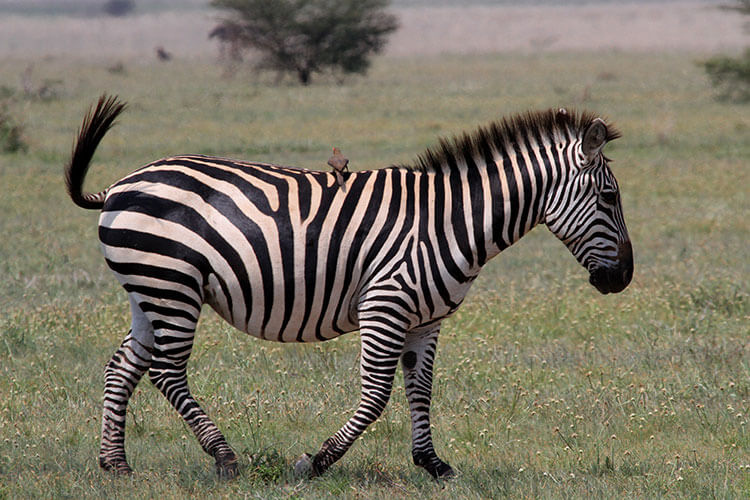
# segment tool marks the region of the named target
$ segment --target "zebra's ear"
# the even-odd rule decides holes
[[[608,133],[606,123],[600,118],[595,118],[585,131],[583,135],[582,150],[587,159],[592,159],[601,152],[607,141]]]

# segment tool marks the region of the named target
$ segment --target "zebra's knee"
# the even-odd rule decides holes
[[[390,399],[391,393],[391,389],[387,388],[377,394],[368,394],[363,397],[360,402],[359,407],[356,413],[358,432],[360,433],[381,417]]]

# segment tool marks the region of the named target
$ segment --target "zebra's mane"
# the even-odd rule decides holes
[[[547,140],[551,142],[558,136],[569,137],[579,137],[583,132],[596,118],[595,114],[588,112],[577,113],[572,111],[550,109],[545,111],[528,112],[501,119],[479,128],[474,132],[455,136],[451,139],[441,138],[437,146],[428,148],[425,152],[418,156],[416,164],[407,168],[425,172],[442,170],[446,164],[450,166],[461,164],[479,157],[485,157],[488,152],[496,151],[503,155],[513,143],[519,143],[519,138],[533,136],[537,142]],[[620,132],[610,125],[607,125],[607,142],[620,137]]]

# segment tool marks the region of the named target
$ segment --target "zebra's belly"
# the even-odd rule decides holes
[[[241,331],[262,339],[283,342],[313,342],[329,340],[359,328],[356,312],[356,287],[328,286],[323,285],[313,286],[308,285],[302,280],[295,280],[291,283],[282,279],[272,281],[264,285],[260,276],[251,276],[247,283],[241,283],[233,276],[223,282],[216,274],[211,274],[204,290],[204,302],[210,305],[221,317]],[[242,302],[239,297],[250,297]],[[229,291],[229,301],[225,290]]]

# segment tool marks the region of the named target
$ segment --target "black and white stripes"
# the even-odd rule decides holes
[[[632,277],[632,251],[622,216],[617,185],[600,150],[618,134],[592,115],[575,115],[562,110],[529,114],[502,121],[424,153],[414,166],[342,174],[344,186],[340,188],[334,174],[203,156],[172,156],[142,167],[97,195],[82,193],[81,186],[95,148],[124,106],[115,99],[103,97],[84,122],[65,178],[73,201],[84,208],[101,208],[99,236],[106,261],[128,293],[133,317],[130,333],[107,366],[100,464],[106,469],[129,472],[124,450],[124,422],[129,396],[145,371],[194,431],[205,451],[216,458],[218,473],[232,477],[237,471],[236,456],[189,392],[185,373],[202,304],[208,304],[237,329],[267,340],[286,342],[319,342],[359,329],[361,337],[361,403],[351,419],[309,459],[312,473],[319,474],[341,457],[367,426],[377,419],[388,402],[397,365],[401,359],[412,420],[413,460],[436,477],[450,475],[453,469],[435,455],[430,434],[429,417],[433,365],[440,323],[459,306],[483,264],[538,224],[545,222],[589,271],[591,283],[604,293],[622,291]]]

